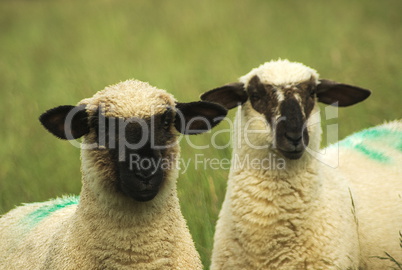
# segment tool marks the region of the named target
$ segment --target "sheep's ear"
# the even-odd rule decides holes
[[[354,86],[339,83],[329,80],[319,80],[320,83],[318,84],[316,94],[317,92],[318,101],[327,104],[329,104],[341,107],[349,106],[355,104],[364,100],[370,96],[371,92],[368,90]]]
[[[77,106],[65,105],[63,106],[59,106],[51,109],[42,114],[39,119],[43,126],[51,133],[57,137],[61,139],[69,140],[76,139],[81,137],[89,132],[88,115],[86,111],[84,106]]]
[[[178,131],[184,134],[189,134],[189,135],[202,133],[208,131],[219,123],[227,114],[227,110],[223,107],[217,104],[212,103],[204,101],[197,101],[199,102],[181,103],[176,104],[177,111],[175,121],[175,126]]]
[[[216,88],[206,92],[201,95],[201,100],[213,102],[220,104],[229,110],[238,106],[242,104],[247,101],[248,97],[247,93],[244,88],[244,84],[239,82],[223,85],[222,87]]]

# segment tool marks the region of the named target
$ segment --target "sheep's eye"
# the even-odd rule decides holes
[[[169,121],[165,119],[163,123],[164,130],[165,129],[169,129],[170,125],[170,121]]]
[[[312,90],[312,85],[308,83],[301,83],[297,85],[296,84],[296,88],[301,89],[299,90],[304,91],[311,92]]]
[[[260,98],[260,96],[256,93],[251,93],[250,98],[250,99],[254,101],[258,101]]]
[[[164,129],[167,130],[170,128],[172,121],[172,113],[170,109],[166,111],[162,116],[161,121]]]

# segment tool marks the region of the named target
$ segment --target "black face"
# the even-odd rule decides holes
[[[112,118],[104,117],[101,113],[96,117],[92,118],[92,124],[97,134],[98,141],[100,148],[106,148],[114,164],[117,180],[117,188],[124,194],[138,201],[148,201],[153,199],[157,194],[163,182],[168,169],[166,163],[172,162],[169,153],[170,144],[174,143],[174,136],[171,131],[174,120],[173,111],[169,109],[162,114],[153,116],[148,120],[134,118],[130,119]]]
[[[289,86],[262,84],[258,76],[254,76],[249,82],[247,88],[240,82],[227,84],[206,92],[201,95],[202,100],[214,102],[220,104],[228,109],[234,108],[249,100],[254,110],[264,115],[275,134],[276,147],[283,156],[290,159],[297,159],[301,157],[309,142],[309,135],[305,124],[311,113],[314,107],[316,100],[325,104],[342,107],[350,106],[362,101],[370,96],[370,91],[362,88],[325,79],[315,80],[313,77],[303,82],[295,82]]]
[[[315,85],[312,81],[307,81],[286,89],[277,86],[262,84],[256,75],[250,81],[247,91],[252,107],[258,112],[264,115],[267,121],[275,133],[276,147],[283,156],[289,159],[297,159],[301,157],[309,142],[309,135],[305,124],[315,104]],[[295,96],[299,97],[297,100]]]
[[[85,136],[91,154],[89,158],[92,163],[93,169],[102,172],[105,176],[104,182],[113,186],[122,193],[138,201],[150,201],[157,195],[169,173],[173,169],[178,149],[173,146],[177,143],[176,136],[177,132],[190,135],[203,133],[215,126],[226,116],[227,110],[218,104],[202,101],[186,103],[177,102],[174,106],[166,105],[164,112],[143,119],[135,118],[127,119],[104,117],[101,108],[94,112],[89,113],[86,105],[73,106],[69,105],[64,105],[53,108],[43,113],[39,120],[48,131],[57,137],[64,140],[72,140]],[[93,145],[98,145],[94,150]]]

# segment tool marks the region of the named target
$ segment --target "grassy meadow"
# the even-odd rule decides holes
[[[301,62],[318,70],[322,77],[371,89],[373,93],[367,101],[356,106],[339,110],[339,138],[363,128],[401,117],[402,73],[402,0],[371,1],[361,0],[313,1],[213,0],[195,1],[175,0],[169,1],[139,0],[133,1],[109,0],[87,1],[69,0],[61,1],[0,1],[0,112],[1,120],[0,139],[0,215],[25,202],[43,201],[65,194],[79,194],[81,185],[79,150],[67,142],[58,140],[42,128],[38,120],[39,115],[46,110],[59,105],[74,104],[108,85],[132,78],[142,80],[173,93],[179,101],[196,101],[202,92],[235,80],[252,68],[272,59],[285,58]],[[228,169],[214,169],[196,164],[196,158],[230,158],[231,148],[217,149],[210,146],[212,141],[222,146],[229,142],[229,123],[223,123],[211,133],[181,139],[182,158],[191,165],[178,179],[178,188],[182,209],[206,269],[209,265],[215,224],[224,196]],[[190,144],[211,147],[196,149]]]

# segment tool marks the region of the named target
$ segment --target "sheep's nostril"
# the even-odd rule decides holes
[[[291,132],[285,132],[284,137],[285,135],[285,138],[292,142],[296,147],[299,143],[300,143],[302,138],[302,134],[301,133]]]
[[[134,174],[142,180],[144,181],[148,181],[157,173],[158,169],[159,168],[148,168],[150,169],[145,169],[139,170],[134,172]]]

